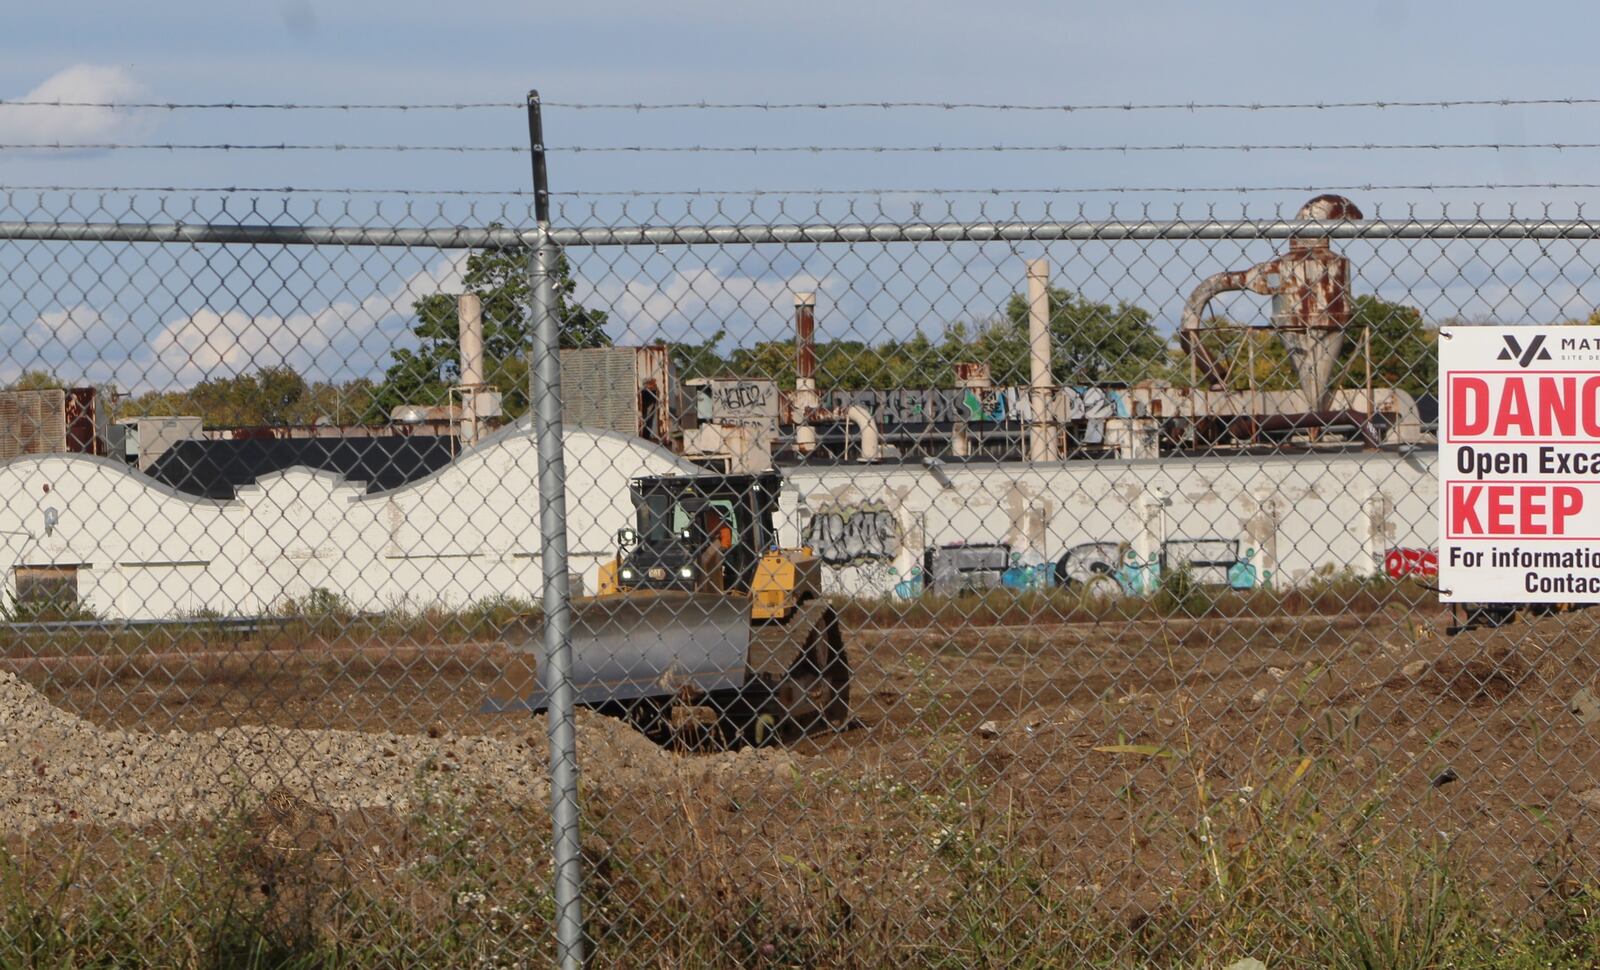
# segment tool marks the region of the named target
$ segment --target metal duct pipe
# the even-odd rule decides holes
[[[812,413],[821,406],[815,383],[816,361],[814,339],[815,294],[810,292],[795,293],[796,361],[796,381],[792,404],[796,451],[803,455],[812,453],[816,447],[816,432],[811,423]]]
[[[1223,293],[1248,289],[1247,271],[1227,271],[1215,274],[1202,281],[1189,296],[1183,308],[1179,333],[1180,345],[1195,365],[1199,375],[1215,390],[1223,390],[1226,384],[1226,375],[1200,339],[1203,328],[1203,317],[1210,300]]]
[[[860,433],[860,442],[859,459],[864,462],[874,462],[881,459],[882,453],[880,437],[874,416],[865,407],[858,405],[850,405],[844,413],[847,421],[856,425]]]
[[[460,360],[459,384],[462,390],[461,437],[463,445],[474,445],[480,438],[480,416],[478,412],[478,399],[485,383],[484,344],[481,299],[476,293],[462,293],[458,298],[458,316]]]

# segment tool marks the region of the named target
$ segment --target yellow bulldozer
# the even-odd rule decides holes
[[[579,703],[622,714],[648,730],[659,730],[679,704],[711,712],[720,736],[762,740],[768,737],[793,738],[817,729],[838,729],[848,722],[851,673],[835,609],[820,595],[821,562],[808,547],[781,547],[773,524],[782,477],[771,472],[760,474],[659,475],[634,478],[629,486],[636,524],[618,531],[616,556],[601,568],[596,596],[574,599],[572,633],[574,681]]]

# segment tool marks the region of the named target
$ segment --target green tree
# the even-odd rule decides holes
[[[60,379],[48,371],[40,369],[32,369],[24,372],[15,380],[8,385],[7,389],[19,391],[64,389],[65,385]]]
[[[946,386],[938,382],[941,374],[948,374],[952,370],[926,335],[918,334],[905,341],[889,340],[874,346],[858,340],[821,341],[816,344],[816,378],[819,388],[830,390],[853,390],[867,388],[909,388]],[[723,372],[739,377],[774,380],[782,389],[793,390],[796,376],[795,347],[793,341],[779,340],[761,342],[731,351],[723,367]]]
[[[305,416],[303,406],[309,391],[308,383],[297,371],[285,365],[262,367],[254,374],[238,379],[235,386],[241,407],[252,418],[244,423],[278,426],[301,423]]]
[[[288,365],[274,365],[243,375],[207,379],[187,390],[160,392],[154,391],[123,401],[118,409],[118,417],[199,415],[207,427],[218,428],[262,426],[307,426],[324,419],[342,425],[379,422],[387,419],[372,407],[373,382],[362,377],[341,385],[329,382],[310,382]]]
[[[1122,302],[1113,305],[1095,302],[1065,289],[1051,288],[1048,292],[1049,326],[1052,344],[1052,372],[1057,382],[1064,385],[1134,382],[1165,375],[1168,364],[1168,342],[1156,331],[1150,311]],[[1024,294],[1016,293],[1007,301],[1002,318],[981,324],[971,339],[970,350],[959,346],[966,334],[956,329],[946,335],[946,356],[963,351],[971,359],[990,362],[992,380],[998,385],[1022,385],[1030,381],[1028,303]]]
[[[793,341],[763,341],[747,346],[736,347],[728,356],[727,369],[731,376],[774,380],[782,389],[793,390],[795,382],[795,347]]]
[[[303,403],[303,412],[307,419],[304,423],[314,423],[325,418],[335,425],[348,425],[384,423],[388,416],[374,406],[375,385],[371,379],[362,377],[341,384],[318,382],[311,384]]]
[[[827,389],[954,387],[954,363],[966,361],[988,362],[995,384],[1017,386],[1030,381],[1027,304],[1019,294],[1008,301],[1003,315],[986,320],[951,323],[936,341],[920,331],[903,340],[890,339],[873,345],[861,340],[820,341],[816,346],[818,386]],[[1051,290],[1052,373],[1060,384],[1080,384],[1140,380],[1165,375],[1169,369],[1167,341],[1156,332],[1150,312],[1133,305],[1096,303],[1064,290]],[[726,371],[738,377],[774,379],[785,390],[794,388],[795,352],[792,341],[778,339],[736,348],[727,355]]]
[[[1345,375],[1341,383],[1348,387],[1362,387],[1367,383],[1364,341],[1364,332],[1370,328],[1372,372],[1371,381],[1374,387],[1392,387],[1402,389],[1415,396],[1436,391],[1438,377],[1437,328],[1429,326],[1418,309],[1367,295],[1355,297],[1353,312],[1336,375]]]
[[[718,346],[726,336],[726,331],[720,329],[706,341],[699,343],[680,341],[668,344],[669,352],[676,372],[680,380],[720,376],[727,372],[728,364],[718,352]]]
[[[1370,329],[1373,386],[1400,388],[1414,395],[1433,392],[1437,378],[1437,328],[1428,325],[1418,309],[1368,295],[1355,297],[1351,318],[1332,379],[1332,387],[1361,388],[1367,384],[1365,334]],[[1233,328],[1225,318],[1210,320],[1200,339],[1213,358],[1226,365],[1230,389],[1284,390],[1298,388],[1299,380],[1279,335],[1268,327]],[[1173,380],[1188,384],[1188,360],[1178,355],[1174,359]]]
[[[924,334],[919,332],[904,340],[889,339],[872,347],[860,341],[839,341],[818,345],[818,380],[821,387],[845,389],[882,388],[921,388],[950,386],[953,380],[952,360]]]
[[[482,301],[486,382],[502,392],[507,417],[516,417],[528,408],[527,359],[533,331],[532,294],[527,271],[529,250],[521,247],[474,252],[468,257],[464,279],[465,290],[476,293]],[[454,294],[438,293],[421,298],[412,305],[417,319],[412,331],[420,341],[417,349],[398,349],[374,395],[374,404],[383,414],[402,404],[441,405],[448,403],[450,388],[459,382],[460,357],[457,302]],[[554,287],[563,348],[609,346],[610,339],[605,332],[606,312],[581,306],[572,299],[577,287],[565,255],[559,255],[554,268]]]
[[[153,416],[198,414],[208,426],[219,427],[279,426],[294,423],[294,412],[306,393],[307,385],[303,378],[291,368],[281,365],[262,368],[257,372],[235,376],[210,378],[185,391],[146,395],[130,403],[129,410],[133,413]]]
[[[1206,320],[1198,339],[1210,356],[1224,368],[1228,390],[1241,391],[1247,390],[1276,391],[1297,388],[1299,379],[1290,361],[1287,350],[1276,332],[1268,327],[1249,327],[1238,325],[1226,317],[1214,317]],[[1170,378],[1175,384],[1194,387],[1189,359],[1178,346],[1173,348]],[[1199,386],[1209,387],[1204,375],[1196,374]]]

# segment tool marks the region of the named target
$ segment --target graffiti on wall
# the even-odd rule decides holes
[[[851,504],[829,504],[817,508],[807,521],[802,539],[803,545],[809,546],[826,564],[839,566],[868,561],[893,559],[899,550],[898,529],[895,516],[887,506],[880,503]]]
[[[1195,581],[1203,585],[1225,586],[1230,584],[1233,567],[1240,562],[1240,542],[1235,539],[1205,537],[1169,539],[1162,544],[1162,563],[1169,569],[1188,568]]]
[[[891,428],[966,420],[971,421],[1003,421],[1028,417],[1029,395],[1027,388],[995,387],[977,390],[959,388],[831,390],[823,393],[824,406],[841,411],[850,406],[862,407],[871,413],[882,427]],[[1104,419],[1117,416],[1123,402],[1117,390],[1063,387],[1058,390],[1069,421]]]
[[[1081,543],[1068,547],[1055,562],[1028,564],[1006,544],[950,545],[924,553],[924,568],[916,569],[893,586],[896,597],[911,598],[939,585],[927,576],[929,563],[935,554],[961,550],[969,554],[993,553],[997,558],[985,568],[966,569],[959,587],[963,589],[1009,588],[1023,590],[1058,586],[1112,596],[1138,596],[1154,593],[1161,586],[1163,571],[1187,567],[1197,583],[1245,591],[1270,585],[1272,572],[1258,567],[1255,548],[1244,549],[1241,554],[1237,540],[1215,539],[1171,539],[1162,551],[1144,557],[1121,541],[1109,540]]]
[[[1438,555],[1436,550],[1398,547],[1387,551],[1384,558],[1385,573],[1392,579],[1399,579],[1407,577],[1436,577],[1438,573]]]
[[[766,381],[725,381],[712,384],[711,389],[714,412],[717,416],[737,416],[741,415],[764,416],[772,406],[776,391],[774,383]]]
[[[1160,555],[1161,565],[1169,569],[1188,568],[1196,582],[1204,585],[1221,586],[1236,590],[1249,590],[1268,583],[1271,576],[1270,570],[1260,570],[1255,563],[1256,550],[1252,548],[1245,549],[1241,555],[1239,540],[1219,538],[1184,538],[1165,541]]]
[[[1088,583],[1096,576],[1116,574],[1122,565],[1124,557],[1124,545],[1117,541],[1098,541],[1078,544],[1068,548],[1057,561],[1055,575],[1057,582],[1065,586]]]

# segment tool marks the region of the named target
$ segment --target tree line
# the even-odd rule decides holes
[[[437,292],[413,302],[415,347],[397,349],[381,379],[358,378],[341,383],[309,380],[287,365],[269,365],[243,375],[211,378],[185,390],[147,392],[120,402],[118,416],[200,414],[208,427],[383,424],[398,405],[447,405],[461,377],[455,295]],[[817,386],[832,389],[954,387],[957,362],[987,362],[994,385],[1019,386],[1030,381],[1028,301],[1018,292],[988,318],[950,323],[935,335],[918,332],[905,338],[824,340],[817,343]],[[1047,292],[1053,376],[1063,386],[1154,381],[1190,384],[1189,365],[1174,341],[1157,330],[1152,312],[1135,304],[1099,302],[1064,288]],[[1333,386],[1395,386],[1416,395],[1433,392],[1437,379],[1436,331],[1418,309],[1366,295],[1358,296]],[[526,254],[518,249],[475,252],[467,260],[463,284],[482,298],[486,381],[501,391],[506,418],[515,419],[529,408],[527,349],[532,336],[532,296],[525,273]],[[723,349],[725,330],[697,342],[681,340],[668,344],[680,378],[727,376],[775,380],[785,390],[795,387],[794,341],[766,341]],[[1283,346],[1270,329],[1238,327],[1217,317],[1203,339],[1215,359],[1225,362],[1231,388],[1288,389],[1297,383]],[[555,270],[555,288],[563,348],[607,346],[607,312],[578,304],[569,263],[562,256]],[[61,386],[49,372],[28,371],[13,387]]]

